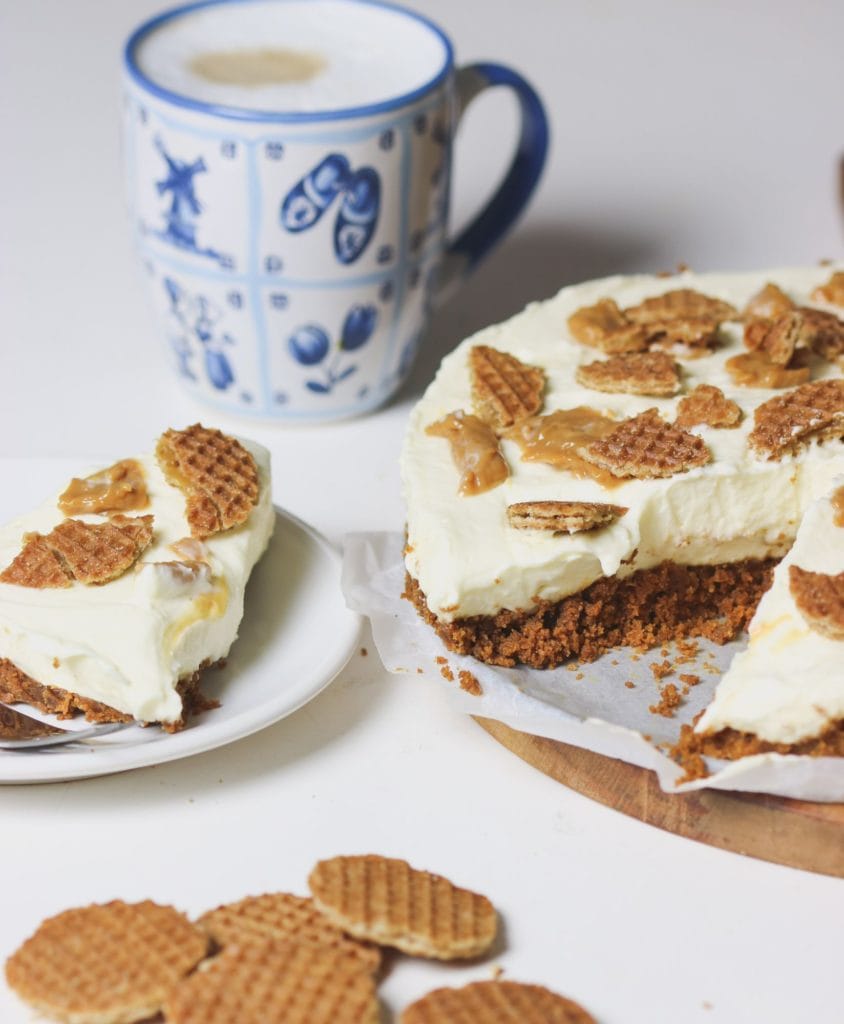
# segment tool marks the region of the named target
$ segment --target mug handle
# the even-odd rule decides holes
[[[489,87],[504,86],[513,89],[519,102],[521,119],[520,133],[514,156],[504,179],[489,201],[452,242],[446,246],[434,303],[439,304],[449,297],[508,231],[523,211],[541,176],[547,156],[549,141],[549,125],[543,105],[536,91],[521,75],[504,65],[488,62],[479,62],[459,68],[456,75],[457,123],[473,99]]]

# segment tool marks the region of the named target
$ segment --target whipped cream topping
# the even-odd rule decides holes
[[[408,537],[406,567],[425,592],[431,611],[444,621],[534,606],[538,600],[557,600],[578,591],[598,579],[650,567],[666,559],[689,564],[707,564],[786,553],[807,507],[830,489],[833,478],[844,470],[844,445],[813,443],[776,461],[766,461],[747,448],[755,406],[784,391],[737,386],[725,369],[725,360],[745,351],[740,322],[722,324],[720,348],[703,358],[681,359],[683,391],[671,399],[599,392],[580,386],[574,377],[578,366],[602,358],[601,352],[576,342],[567,329],[567,318],[577,309],[611,297],[623,308],[672,289],[691,288],[733,304],[739,311],[768,280],[777,283],[797,304],[836,309],[811,300],[809,294],[838,268],[818,267],[752,273],[614,277],[565,288],[550,300],[533,304],[509,320],[476,333],[445,358],[436,377],[412,412],[401,459]],[[501,447],[512,474],[501,486],[467,498],[459,493],[459,475],[446,442],[426,433],[426,427],[458,409],[472,410],[468,353],[472,345],[485,344],[545,370],[547,383],[543,412],[586,406],[621,420],[655,407],[672,422],[680,399],[699,383],[714,384],[743,409],[744,419],[737,428],[691,427],[711,449],[711,462],[665,479],[624,480],[612,489],[541,463],[523,461],[517,443],[504,439]],[[611,502],[629,508],[628,513],[601,530],[570,535],[512,529],[505,512],[508,504],[539,500]],[[838,366],[812,357],[812,380],[842,376]]]
[[[844,718],[844,644],[813,631],[797,609],[789,588],[789,566],[793,564],[811,571],[834,575],[844,571],[844,527],[835,524],[837,510],[829,495],[813,503],[806,512],[792,549],[775,570],[773,585],[763,597],[750,624],[748,647],[734,658],[718,686],[714,698],[695,728],[698,733],[711,734],[727,727],[754,734],[767,741],[791,744],[819,735],[829,725]],[[844,484],[844,477],[839,477],[838,485]]]
[[[154,539],[137,564],[119,578],[99,587],[74,582],[67,589],[35,589],[0,583],[0,655],[39,683],[60,688],[113,707],[140,721],[174,722],[182,716],[182,702],[175,685],[205,662],[214,662],[226,656],[236,636],[243,612],[244,592],[250,572],[266,547],[276,521],[271,496],[269,453],[256,443],[241,440],[257,463],[260,486],[259,501],[244,524],[204,540],[178,544],[190,537],[183,492],[167,483],[153,455],[140,458],[151,503],[138,514],[153,514]],[[46,534],[64,518],[55,496],[31,513],[0,528],[0,566],[6,567],[20,551],[23,534],[33,531]],[[103,517],[80,515],[81,520],[100,523]]]

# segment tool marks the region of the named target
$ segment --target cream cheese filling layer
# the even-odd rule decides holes
[[[696,726],[696,733],[709,734],[728,728],[751,733],[769,742],[792,744],[821,734],[828,725],[844,718],[844,644],[828,638],[811,629],[797,609],[789,588],[789,566],[793,564],[811,571],[834,575],[844,571],[844,529],[834,523],[835,512],[829,495],[812,504],[807,511],[790,552],[776,568],[772,587],[763,597],[750,624],[748,647],[734,658],[718,686],[715,697]],[[843,476],[836,483],[844,485]]]
[[[739,310],[769,280],[779,285],[796,303],[824,307],[809,296],[836,268],[820,267],[732,274],[614,277],[565,288],[547,302],[532,304],[512,319],[477,332],[444,359],[437,376],[411,414],[401,459],[408,532],[407,571],[420,583],[432,612],[444,621],[534,606],[540,600],[560,600],[601,578],[649,567],[667,559],[694,565],[784,554],[808,505],[828,491],[835,476],[844,470],[844,450],[840,444],[810,444],[795,455],[769,462],[753,454],[746,445],[755,407],[781,391],[737,386],[724,368],[726,359],[745,351],[740,323],[722,325],[723,344],[712,354],[696,359],[680,359],[684,388],[678,397],[664,398],[604,393],[581,387],[574,378],[578,366],[602,358],[600,351],[577,343],[568,332],[567,319],[577,309],[611,297],[623,308],[672,289],[691,288],[732,303]],[[458,493],[459,476],[446,441],[425,434],[425,427],[457,409],[471,410],[468,352],[475,344],[489,345],[545,370],[548,379],[543,412],[586,406],[623,420],[655,406],[666,419],[673,420],[679,400],[699,383],[714,384],[741,406],[745,417],[737,429],[691,427],[711,448],[711,463],[666,479],[625,481],[610,489],[544,464],[523,462],[517,444],[505,439],[501,445],[512,474],[501,486],[467,498]],[[608,502],[627,507],[629,512],[602,530],[571,535],[515,530],[507,523],[506,506],[514,502],[551,499]],[[816,359],[812,365],[812,379],[842,375],[839,367]]]
[[[108,705],[141,721],[173,722],[182,716],[182,702],[175,685],[202,665],[225,657],[236,638],[243,612],[244,592],[251,570],[267,546],[276,520],[271,495],[269,452],[253,442],[241,441],[254,457],[259,472],[260,496],[246,523],[204,540],[203,566],[191,573],[166,565],[182,558],[170,545],[190,536],[183,493],[166,482],[154,456],[140,457],[151,504],[137,514],[153,514],[154,539],[137,564],[119,578],[102,586],[87,586],[77,582],[65,589],[34,589],[0,583],[0,654],[42,685],[54,686]],[[24,532],[47,533],[63,519],[55,497],[31,513],[0,528],[0,566],[7,566],[20,550]],[[76,516],[90,522],[102,521],[102,516]]]

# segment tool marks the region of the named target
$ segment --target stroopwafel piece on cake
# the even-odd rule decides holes
[[[648,352],[616,355],[605,360],[593,362],[579,367],[576,372],[576,382],[586,388],[603,392],[661,396],[675,395],[681,388],[680,368],[675,360],[664,352]]]
[[[504,980],[473,982],[461,988],[440,988],[429,993],[404,1010],[399,1024],[508,1024],[596,1024],[594,1018],[578,1004],[543,987]]]
[[[538,412],[541,408],[545,381],[545,376],[542,370],[523,364],[513,356],[486,346],[477,346],[470,351],[473,403],[479,415],[494,427],[505,428]]]
[[[246,583],[271,534],[275,518],[271,497],[268,453],[259,446],[196,425],[184,431],[166,431],[158,447],[167,453],[169,479],[155,455],[124,459],[84,477],[61,481],[57,494],[32,513],[0,528],[0,694],[6,702],[22,702],[66,716],[82,711],[90,720],[158,722],[171,731],[184,726],[188,712],[211,706],[199,693],[200,673],[226,656],[238,632]],[[199,540],[181,488],[188,487],[188,505],[199,494],[194,510],[213,530]]]
[[[167,430],[158,441],[156,454],[167,481],[182,490],[186,495],[187,518],[193,536],[203,538],[246,522],[257,501],[260,488],[257,468],[254,457],[238,440],[219,431],[195,424],[183,430]]]
[[[312,899],[285,893],[271,893],[244,899],[218,907],[202,915],[197,922],[222,949],[232,945],[242,945],[248,942],[288,941],[341,951],[358,960],[365,969],[375,973],[380,965],[380,951],[374,946],[350,938],[317,909]]]
[[[174,909],[147,901],[134,904],[115,902],[68,910],[44,921],[37,930],[5,963],[6,980],[18,996],[39,1012],[68,1024],[125,1024],[145,1020],[159,1012],[170,989],[206,955],[208,937]]]
[[[558,532],[574,533],[601,528],[611,523],[628,510],[623,507],[605,503],[588,502],[539,501],[537,502],[520,502],[507,506],[507,515],[511,526],[518,529],[537,529]]]
[[[164,1011],[167,1024],[379,1024],[379,1007],[372,974],[356,958],[342,951],[305,944],[274,942],[248,942],[240,946],[230,945],[204,967],[176,985],[165,1000]]]
[[[412,955],[447,960],[478,956],[490,948],[497,933],[497,915],[490,901],[479,894],[459,888],[443,877],[413,868],[404,861],[372,855],[338,857],[319,862],[309,876],[309,886],[316,905],[336,925],[359,939],[394,947]]]
[[[698,436],[664,421],[656,409],[650,409],[624,422],[607,436],[583,448],[580,453],[585,460],[605,469],[615,476],[645,479],[671,476],[705,464],[711,458],[707,446]]]
[[[553,668],[572,658],[592,659],[617,646],[655,644],[698,634],[723,643],[746,627],[770,582],[773,566],[787,553],[805,512],[844,470],[844,306],[837,304],[844,267],[809,268],[755,273],[615,277],[566,287],[555,297],[468,338],[444,359],[436,377],[412,412],[401,459],[407,518],[405,594],[450,650],[496,665]],[[506,468],[493,488],[469,495],[443,448],[442,433],[432,428],[451,410],[472,408],[472,352],[493,350],[545,374],[542,410],[506,428],[489,423],[487,444]],[[620,507],[628,511],[591,528],[571,530],[554,503]],[[797,732],[804,743],[824,731],[812,710],[814,681],[798,697],[811,725],[789,732],[784,723],[765,734],[787,745]],[[838,704],[824,695],[827,729],[844,719],[844,696]],[[743,732],[753,733],[753,715],[741,718]],[[764,733],[763,711],[757,702],[754,712]],[[596,349],[609,358],[593,361]]]

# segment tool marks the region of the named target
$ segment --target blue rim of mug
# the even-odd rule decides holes
[[[409,92],[378,102],[352,107],[310,112],[292,111],[259,111],[198,100],[158,85],[141,71],[136,59],[136,52],[140,43],[151,33],[166,23],[203,8],[246,4],[252,0],[196,0],[167,10],[141,24],[130,36],[125,45],[123,55],[125,69],[137,85],[147,92],[168,103],[199,112],[237,120],[256,122],[296,123],[340,120],[371,116],[396,109],[410,104],[437,88],[454,69],[454,50],[451,41],[438,25],[423,15],[387,0],[342,0],[349,3],[389,10],[421,23],[439,39],[445,50],[444,64],[435,75],[422,85]],[[289,0],[274,0],[283,4]]]

